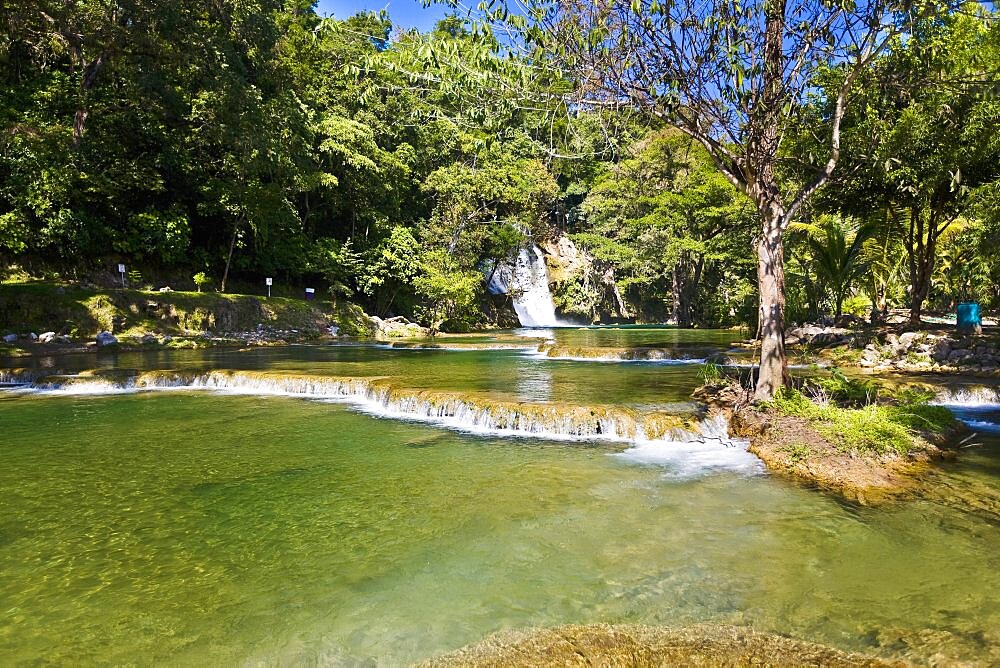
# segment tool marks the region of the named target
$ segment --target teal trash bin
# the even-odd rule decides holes
[[[982,334],[982,324],[980,304],[973,302],[964,302],[957,305],[957,327],[959,332],[967,334],[973,333],[978,334]]]

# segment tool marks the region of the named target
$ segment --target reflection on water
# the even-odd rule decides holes
[[[526,366],[516,380],[516,392],[518,400],[528,402],[542,402],[552,400],[552,375],[549,367],[542,365]]]

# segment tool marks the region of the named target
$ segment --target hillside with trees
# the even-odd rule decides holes
[[[8,279],[58,278],[111,286],[118,262],[128,264],[133,287],[168,285],[222,291],[260,291],[265,275],[294,295],[305,284],[383,316],[400,315],[446,329],[470,329],[503,321],[485,288],[490,268],[512,260],[529,241],[568,238],[588,261],[553,285],[561,310],[582,323],[607,319],[699,326],[758,325],[760,213],[781,202],[769,255],[783,266],[781,309],[787,322],[908,307],[916,321],[924,311],[951,310],[958,300],[977,299],[989,310],[1000,306],[997,203],[1000,193],[999,29],[991,11],[976,3],[899,14],[894,25],[873,30],[822,11],[813,29],[795,27],[802,16],[783,17],[787,33],[802,38],[768,61],[744,60],[769,37],[765,26],[748,31],[729,64],[717,53],[688,54],[684,71],[619,67],[616,63],[657,63],[750,20],[735,14],[693,30],[687,42],[656,43],[656,29],[677,31],[673,18],[641,3],[635,13],[540,12],[538,22],[500,9],[476,23],[452,15],[427,34],[397,28],[385,14],[324,19],[309,2],[54,3],[29,0],[4,13],[1,44],[0,257]],[[802,67],[779,81],[768,72],[798,54]],[[670,96],[647,95],[672,76],[677,87]],[[561,29],[581,38],[555,47]],[[766,146],[758,141],[766,127],[779,130]]]

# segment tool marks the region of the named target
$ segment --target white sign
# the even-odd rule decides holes
[[[313,294],[315,293],[315,289],[311,288],[306,288],[305,291],[308,294]]]
[[[126,268],[124,264],[118,264],[118,272],[124,274],[126,270]]]
[[[265,283],[267,286],[271,286],[273,284],[273,280],[271,277],[267,277],[266,279],[265,277]]]

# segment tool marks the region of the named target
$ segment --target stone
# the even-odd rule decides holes
[[[169,335],[164,335],[161,341],[161,342],[165,344],[171,342],[173,339],[173,337]]]
[[[149,345],[156,344],[158,341],[156,336],[150,333],[145,333],[141,338],[141,343],[144,345]]]
[[[909,348],[917,337],[917,333],[913,332],[905,332],[899,336],[898,340],[900,345]]]
[[[97,335],[95,340],[98,347],[104,347],[112,345],[117,345],[118,341],[114,335],[106,331],[102,331]]]
[[[54,340],[54,342],[62,344],[67,344],[71,343],[70,337],[66,335],[57,335]]]
[[[55,289],[55,293],[58,295],[64,295],[66,292],[65,288],[60,286]]]
[[[396,317],[383,320],[376,316],[372,316],[371,320],[376,329],[375,335],[377,339],[418,338],[424,338],[430,335],[430,330],[408,320],[402,317]]]
[[[880,351],[879,351],[872,346],[866,348],[862,353],[861,358],[862,362],[868,361],[872,363],[876,362],[880,359],[881,355]]]
[[[864,319],[852,314],[843,314],[836,322],[837,327],[848,328],[860,326],[866,324]]]
[[[6,343],[12,343],[16,342],[18,338],[17,334],[11,333],[4,335],[3,340]]]
[[[30,332],[27,336],[26,338],[31,341],[37,341],[39,337],[36,333],[32,332]]]
[[[168,286],[164,286],[164,287],[159,288],[159,292],[163,293],[167,293],[174,292],[172,288]]]
[[[950,344],[947,340],[941,339],[934,344],[931,350],[931,354],[934,359],[939,362],[947,360],[952,350]]]
[[[55,332],[49,331],[41,334],[38,338],[39,342],[44,343],[51,343],[56,337]]]
[[[340,328],[339,326],[334,325],[329,327],[328,326],[328,331],[329,335],[335,337],[339,336]]]
[[[832,345],[842,343],[845,339],[844,335],[831,331],[824,331],[814,336],[810,342],[811,344],[818,345]]]

